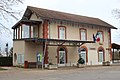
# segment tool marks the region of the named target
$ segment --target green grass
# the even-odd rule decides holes
[[[7,69],[1,68],[0,66],[0,71],[4,70],[8,70]]]

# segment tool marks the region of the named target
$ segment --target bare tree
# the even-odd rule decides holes
[[[112,11],[113,15],[117,18],[115,19],[120,19],[120,9],[115,9],[113,10]]]
[[[12,46],[9,52],[9,56],[12,57],[13,57],[13,48]]]
[[[14,7],[18,6],[18,4],[23,4],[23,1],[25,0],[0,0],[0,32],[2,30],[6,30],[10,32],[11,33],[10,29],[5,25],[4,21],[8,21],[7,22],[11,20],[12,19],[18,20],[18,17],[21,13],[22,12],[18,10]]]

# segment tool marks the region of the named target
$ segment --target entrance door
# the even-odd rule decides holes
[[[66,61],[65,58],[66,54],[65,56],[65,51],[59,51],[59,62],[60,66],[65,66]]]
[[[101,50],[99,50],[99,59],[98,57],[99,61],[99,62],[103,62],[103,51]]]
[[[80,57],[84,59],[86,64],[86,49],[82,48],[81,50]]]

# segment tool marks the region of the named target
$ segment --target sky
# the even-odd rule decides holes
[[[79,15],[93,17],[98,18],[118,28],[116,31],[116,29],[112,29],[112,43],[116,43],[120,44],[119,37],[120,39],[120,21],[114,17],[113,13],[112,15],[112,10],[117,8],[120,9],[120,0],[23,0],[25,1],[24,4],[20,5],[18,5],[19,7],[15,9],[22,10],[22,13],[23,14],[27,6],[32,6],[42,8],[53,10],[65,12],[74,14],[78,14]],[[3,34],[7,32],[3,31],[5,32],[0,35],[2,39],[0,39],[0,47],[2,44],[3,48],[7,42],[11,45],[8,46],[12,47],[13,42],[12,41],[12,34],[6,35],[8,34]],[[11,30],[12,31],[11,27],[18,21],[13,20],[12,21],[8,23]],[[19,19],[19,21],[22,17],[22,15],[21,16]]]

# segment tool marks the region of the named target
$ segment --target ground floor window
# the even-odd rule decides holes
[[[24,55],[22,54],[18,54],[18,59],[17,57],[18,64],[23,64],[24,62]]]
[[[99,48],[98,51],[98,62],[103,62],[104,60],[104,49],[103,48]]]

